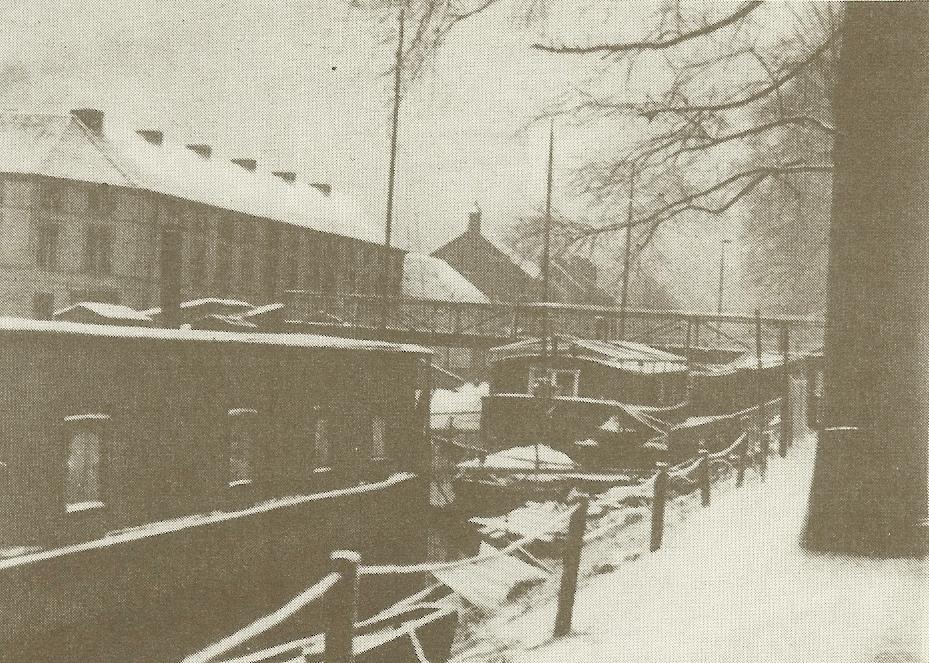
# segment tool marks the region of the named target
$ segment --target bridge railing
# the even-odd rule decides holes
[[[488,337],[501,340],[541,336],[546,324],[550,333],[606,340],[626,339],[668,347],[721,347],[737,352],[755,350],[756,326],[760,323],[764,347],[777,347],[779,334],[788,329],[795,352],[821,348],[823,320],[817,318],[754,316],[673,310],[622,309],[618,307],[534,302],[505,302],[473,303],[391,297],[386,299],[370,294],[334,293],[291,290],[285,292],[286,319],[314,323],[376,329],[381,326],[386,307],[388,328],[395,330],[450,336]]]

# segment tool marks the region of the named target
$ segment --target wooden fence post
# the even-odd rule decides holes
[[[738,448],[738,460],[736,486],[741,487],[744,482],[746,468],[749,458],[749,450],[751,443],[751,436],[750,431],[746,430],[744,433],[744,437],[743,441]]]
[[[578,581],[579,566],[585,531],[589,504],[589,498],[585,494],[577,500],[577,505],[569,523],[563,556],[563,566],[554,631],[554,637],[561,637],[567,635],[571,630],[573,611]]]
[[[765,433],[764,389],[763,382],[764,376],[762,350],[762,327],[760,310],[756,309],[755,313],[756,329],[756,359],[757,363],[756,378],[756,397],[757,403],[756,422],[759,438],[761,456],[759,469],[762,480],[766,477],[769,447]]]
[[[324,658],[325,663],[353,663],[353,630],[357,618],[359,583],[358,578],[358,568],[360,564],[360,555],[352,551],[336,551],[330,554],[331,569],[341,575],[341,579],[330,591],[325,604],[329,611],[324,642],[325,649]]]
[[[705,446],[705,443],[701,443],[701,447],[698,453],[699,460],[698,471],[698,481],[700,489],[702,506],[706,507],[710,505],[710,484],[711,478],[709,453]]]
[[[660,461],[657,465],[657,472],[655,480],[652,508],[651,536],[650,543],[650,551],[654,552],[660,549],[663,537],[664,523],[665,504],[667,497],[668,471],[668,464]]]
[[[780,413],[781,421],[781,430],[779,444],[779,454],[782,458],[786,457],[787,451],[792,442],[793,432],[790,402],[790,371],[788,358],[789,354],[789,325],[785,323],[781,326],[780,341],[780,351],[783,363],[782,370],[781,399]]]

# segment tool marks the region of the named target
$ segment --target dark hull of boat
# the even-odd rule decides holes
[[[211,513],[205,520],[143,536],[118,536],[0,563],[0,590],[5,604],[0,625],[0,661],[176,661],[280,606],[327,571],[329,551],[342,548],[359,550],[366,561],[419,561],[425,549],[425,532],[418,525],[417,512],[425,507],[427,496],[422,480],[412,475],[398,475],[384,482],[288,500],[238,512],[224,519]],[[372,613],[412,589],[408,580],[366,578],[361,587],[361,616]],[[294,635],[317,631],[321,613],[312,606],[280,631],[268,635],[279,642],[290,630]]]

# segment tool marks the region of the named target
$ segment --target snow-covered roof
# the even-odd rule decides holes
[[[50,321],[8,317],[0,317],[0,332],[41,332],[90,337],[138,339],[208,343],[229,343],[247,345],[261,345],[287,347],[369,351],[429,355],[433,352],[427,348],[411,344],[403,344],[361,339],[352,339],[309,334],[256,332],[243,332],[122,326],[109,324],[101,325],[56,320]]]
[[[108,303],[88,302],[80,302],[66,308],[54,312],[53,316],[57,318],[68,315],[69,313],[81,310],[88,311],[100,317],[116,321],[152,322],[151,317],[128,306]]]
[[[425,254],[410,252],[405,255],[403,265],[403,275],[401,288],[402,296],[411,299],[433,300],[454,302],[489,303],[489,298],[461,274],[442,259]]]
[[[620,370],[651,373],[662,372],[677,372],[686,370],[687,362],[684,357],[670,353],[639,343],[627,341],[616,341],[612,342],[584,339],[566,335],[558,335],[549,340],[549,352],[556,350],[559,357],[570,357],[594,362]],[[488,358],[491,363],[524,357],[537,357],[542,355],[542,340],[538,338],[530,338],[491,349]],[[557,339],[557,348],[552,341]]]
[[[567,455],[544,444],[538,444],[507,449],[487,455],[483,461],[475,459],[459,463],[457,467],[466,468],[511,469],[534,469],[538,460],[539,467],[550,469],[574,469],[579,466]]]
[[[214,305],[225,308],[237,308],[245,310],[251,309],[252,305],[244,301],[231,299],[211,298],[202,298],[183,302],[178,306],[182,309],[188,309],[201,307],[210,305]]]
[[[285,306],[282,302],[277,302],[253,308],[240,315],[244,319],[248,319],[264,315],[275,312],[284,310]]]
[[[381,243],[384,231],[368,217],[355,202],[335,191],[326,194],[309,183],[298,180],[290,182],[264,169],[249,170],[220,155],[203,156],[181,144],[165,140],[158,144],[148,140],[131,127],[105,117],[99,132],[91,130],[72,114],[26,114],[0,110],[0,172],[39,175],[146,190],[197,202],[223,209],[374,243]]]
[[[749,370],[757,370],[758,366],[758,357],[756,353],[752,352],[747,352],[728,363],[720,365],[707,365],[699,372],[708,375],[727,375],[738,372]],[[783,365],[783,356],[778,353],[763,352],[761,355],[761,365],[762,369],[770,369]]]

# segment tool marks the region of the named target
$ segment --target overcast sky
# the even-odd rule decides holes
[[[257,158],[261,168],[295,171],[306,180],[325,181],[353,195],[379,224],[385,210],[391,82],[383,74],[391,53],[376,44],[367,17],[339,0],[201,0],[193,4],[143,0],[51,1],[0,1],[0,26],[7,37],[0,45],[0,106],[13,109],[62,112],[77,106],[98,107],[142,128],[160,128],[171,141],[211,143],[219,156]],[[592,61],[547,55],[528,48],[534,35],[513,25],[510,0],[454,30],[426,73],[407,94],[402,106],[397,213],[399,243],[428,251],[460,232],[475,201],[480,203],[488,231],[498,230],[519,216],[539,209],[544,201],[547,127],[525,124],[590,66]],[[637,32],[655,2],[592,3],[587,0],[566,0],[547,19],[548,34],[570,40],[599,29]],[[595,146],[591,140],[565,125],[557,130],[556,165],[563,174]],[[689,250],[677,259],[689,282],[715,284],[715,261]],[[571,210],[565,178],[556,176],[555,205]],[[705,248],[717,252],[719,237],[705,237]],[[623,139],[617,134],[596,137],[598,144]]]
[[[297,171],[302,178],[329,182],[353,193],[378,222],[383,218],[386,193],[390,81],[381,76],[389,54],[372,44],[371,26],[345,3],[320,0],[247,2],[209,0],[193,3],[131,1],[77,2],[35,0],[27,3],[4,2],[0,25],[8,37],[0,47],[0,102],[5,108],[60,111],[79,106],[99,107],[143,128],[160,128],[176,142],[209,142],[223,156],[256,156],[263,167]],[[560,85],[555,66],[528,50],[526,37],[508,28],[505,6],[454,32],[428,72],[412,89],[402,104],[398,215],[401,239],[408,237],[428,250],[459,232],[474,201],[479,201],[490,226],[503,223],[524,210],[539,207],[544,196],[545,129],[516,132]]]

